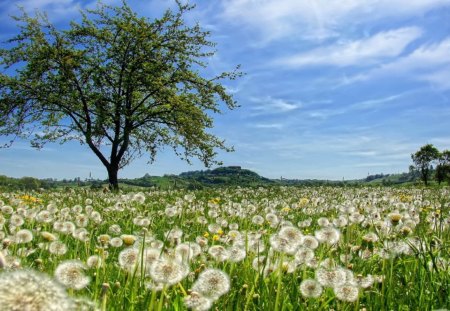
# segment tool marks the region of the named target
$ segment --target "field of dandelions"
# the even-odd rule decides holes
[[[48,192],[0,193],[0,311],[12,310],[290,310],[450,310],[450,242],[449,225],[450,193],[449,189],[343,188],[320,187],[314,188],[275,187],[254,189],[231,189],[192,191],[152,191],[114,194],[80,189]]]

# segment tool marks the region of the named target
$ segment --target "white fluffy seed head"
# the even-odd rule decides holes
[[[53,311],[74,310],[74,303],[68,295],[63,287],[47,275],[30,270],[19,270],[11,272],[4,272],[0,274],[0,310]]]
[[[230,280],[227,274],[221,270],[215,269],[207,269],[201,273],[196,281],[193,285],[192,290],[211,300],[217,300],[221,296],[225,294],[229,291],[230,287]]]

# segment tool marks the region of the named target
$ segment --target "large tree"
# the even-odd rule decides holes
[[[410,155],[415,165],[416,169],[420,172],[421,178],[424,182],[426,186],[430,177],[432,164],[435,161],[439,158],[440,154],[439,150],[431,144],[423,145],[416,153]]]
[[[18,35],[10,39],[0,53],[0,64],[3,69],[0,74],[0,136],[29,138],[34,147],[40,148],[47,142],[76,140],[89,147],[107,169],[110,183],[114,188],[118,188],[118,171],[137,156],[148,154],[151,162],[160,148],[170,146],[178,156],[187,161],[197,157],[207,166],[216,163],[217,149],[231,151],[222,140],[207,131],[213,126],[213,114],[222,112],[224,108],[234,109],[237,105],[222,83],[240,76],[238,69],[207,78],[201,75],[202,68],[206,68],[208,58],[214,55],[214,44],[208,40],[209,33],[201,29],[199,25],[189,26],[184,19],[187,12],[194,7],[177,2],[177,11],[167,10],[161,18],[153,20],[138,16],[124,1],[120,8],[99,4],[96,9],[83,11],[81,23],[72,22],[66,30],[58,30],[42,12],[30,17],[24,10],[21,16],[15,18],[20,30]]]
[[[436,167],[435,178],[438,182],[440,185],[442,181],[447,180],[448,183],[450,180],[450,150],[445,150],[440,153],[438,160],[437,158],[438,163]]]

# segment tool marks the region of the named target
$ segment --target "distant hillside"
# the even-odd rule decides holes
[[[413,172],[398,174],[382,174],[370,175],[363,179],[358,180],[338,181],[303,179],[271,179],[263,177],[253,171],[236,166],[227,166],[209,170],[191,171],[175,175],[153,176],[146,174],[143,177],[130,179],[118,179],[123,188],[130,187],[141,187],[145,188],[152,187],[163,189],[183,188],[184,189],[200,189],[210,187],[226,187],[230,186],[253,187],[277,185],[284,186],[320,186],[324,185],[337,186],[360,185],[389,185],[408,184],[413,183],[419,180],[417,172]],[[16,190],[30,190],[43,188],[78,187],[102,188],[108,185],[107,180],[81,180],[80,178],[59,180],[53,179],[38,179],[30,177],[16,178],[12,178],[5,176],[0,176],[0,189]]]

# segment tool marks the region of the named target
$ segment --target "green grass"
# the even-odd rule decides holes
[[[72,297],[85,297],[101,310],[186,310],[185,299],[202,271],[209,268],[215,268],[225,272],[230,278],[230,290],[213,302],[212,309],[225,310],[380,310],[429,310],[450,308],[449,294],[450,202],[448,188],[389,188],[273,187],[265,189],[210,189],[188,192],[183,190],[149,191],[139,194],[133,192],[114,194],[82,189],[42,192],[5,192],[0,194],[0,250],[6,259],[5,271],[24,268],[40,270],[52,276],[59,263],[72,259],[78,259],[85,263],[90,256],[97,255],[102,259],[102,265],[87,269],[83,272],[91,278],[89,285],[81,290],[66,289]],[[147,285],[152,281],[151,268],[138,264],[132,269],[124,269],[119,263],[119,254],[128,247],[135,247],[139,252],[138,262],[143,260],[145,249],[161,244],[160,258],[175,258],[174,249],[181,243],[195,243],[206,237],[208,243],[197,256],[188,260],[189,272],[179,283],[164,286],[164,290],[151,290]],[[339,223],[340,239],[334,244],[321,243],[314,251],[314,259],[306,264],[295,264],[293,252],[285,253],[272,240],[283,226],[293,226],[304,235],[314,235],[320,227],[318,220],[328,219],[331,227]],[[302,280],[318,278],[316,272],[324,261],[334,262],[334,269],[345,269],[345,282],[356,286],[356,279],[372,276],[375,281],[367,288],[360,287],[357,301],[349,302],[337,299],[335,288],[325,287],[318,298],[305,298],[299,288]],[[228,250],[233,244],[247,250],[245,259],[239,262],[216,260],[208,251],[208,246],[221,245]],[[71,222],[80,230],[81,224],[77,222],[81,213],[90,219],[85,228],[89,237],[82,241],[72,233],[60,229],[60,223]],[[44,231],[53,233],[69,249],[63,256],[49,252],[49,242],[42,236]],[[126,234],[136,236],[134,245],[115,247],[98,239],[106,233],[110,239]],[[20,229],[29,229],[33,234],[33,240],[23,244],[15,242],[15,233]],[[257,214],[265,218],[267,214],[275,214],[279,222],[256,224],[251,219]],[[42,222],[35,215],[45,210],[53,212],[51,222]],[[256,235],[264,249],[258,254],[252,248]],[[23,217],[24,223],[19,226],[11,226],[11,217]],[[378,241],[368,242],[364,237],[369,232],[377,234]],[[168,237],[176,228],[182,231],[181,237]],[[355,212],[365,217],[363,222],[353,221]],[[120,225],[121,232],[111,232],[111,225]],[[211,223],[220,225],[220,231],[211,230]],[[98,212],[102,219],[95,219],[92,211]],[[237,230],[241,239],[229,234]],[[263,256],[267,259],[256,265],[256,261]],[[310,225],[297,227],[306,220]],[[400,222],[395,221],[396,213],[400,215]],[[285,243],[293,243],[293,238]]]

